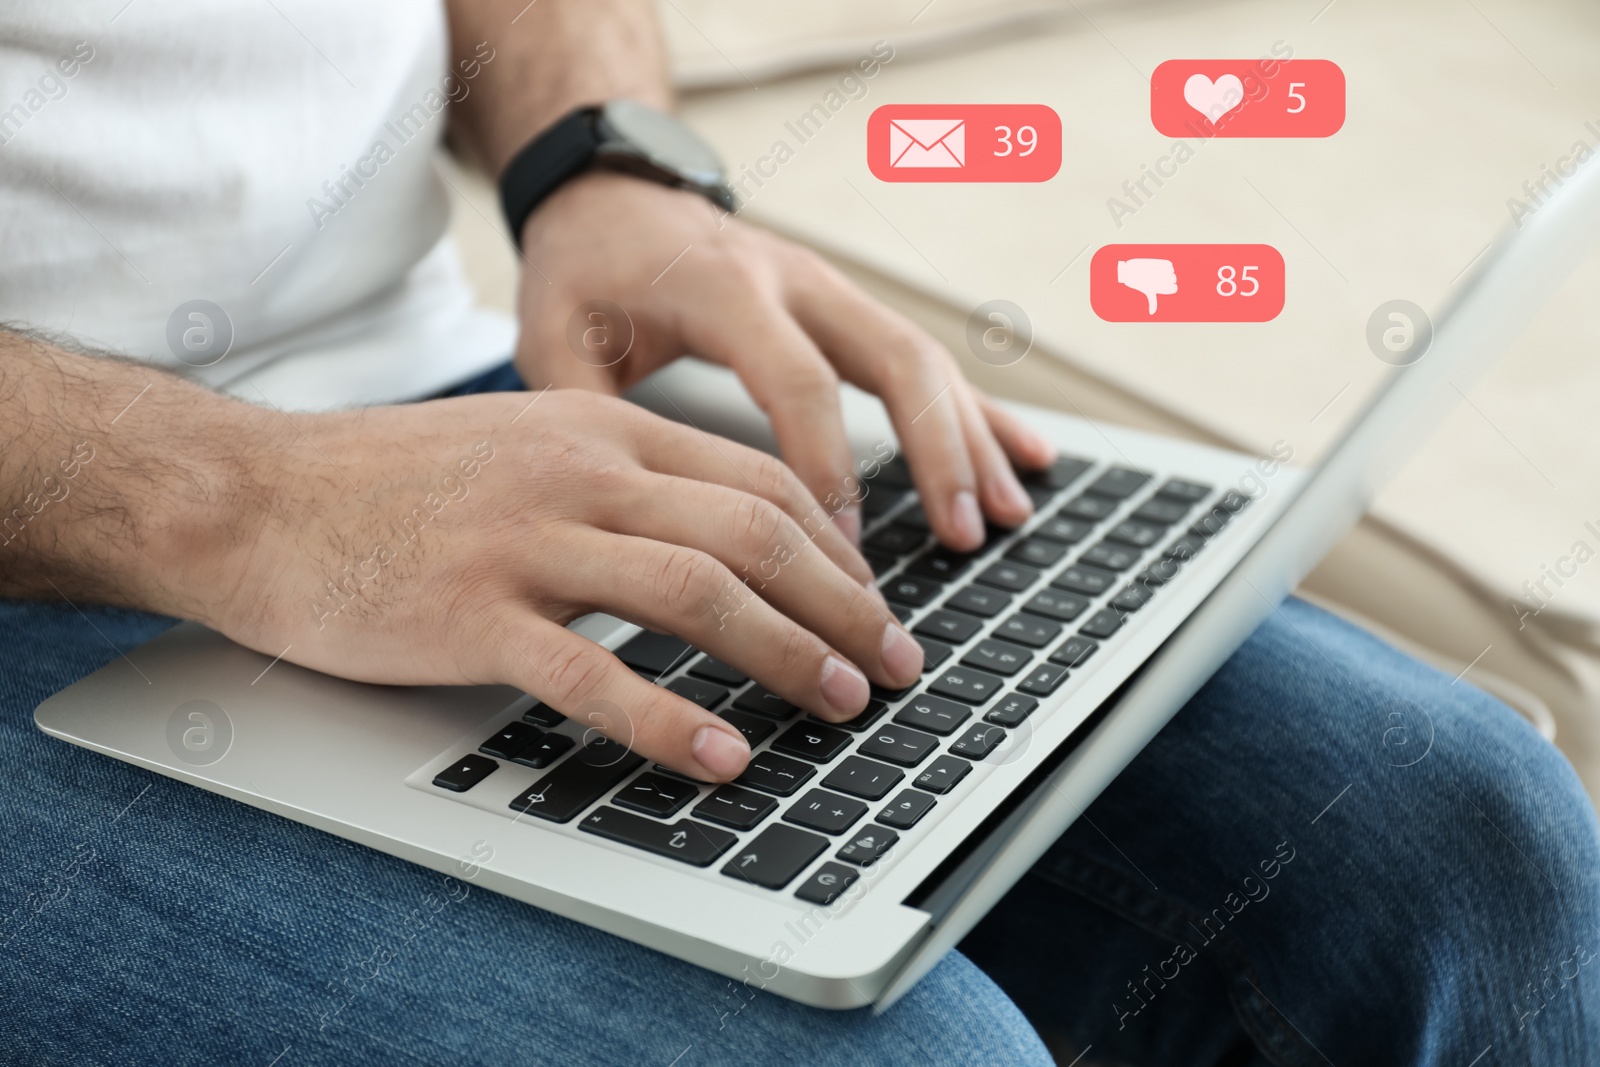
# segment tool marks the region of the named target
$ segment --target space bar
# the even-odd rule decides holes
[[[514,810],[557,822],[567,822],[589,806],[643,763],[643,759],[622,746],[603,738],[598,738],[546,774],[514,799],[509,806]]]

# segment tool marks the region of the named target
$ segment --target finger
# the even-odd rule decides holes
[[[870,567],[835,519],[844,501],[859,501],[862,489],[853,475],[845,491],[832,501],[820,502],[784,462],[764,452],[681,424],[651,420],[640,427],[641,436],[637,441],[637,455],[642,465],[653,472],[711,483],[758,496],[775,504],[816,539],[815,543],[832,562],[868,590],[870,597],[881,602]]]
[[[996,402],[984,392],[975,387],[970,391],[996,439],[1014,464],[1026,470],[1036,470],[1048,467],[1057,457],[1057,449],[1048,439],[1025,425],[1021,420]]]
[[[853,456],[844,427],[837,373],[783,306],[757,290],[738,290],[722,313],[712,317],[690,341],[703,356],[733,368],[757,405],[769,416],[783,458],[818,501],[837,500],[842,504],[831,513],[849,541],[858,542],[861,523],[860,506],[848,498],[847,488],[856,484]]]
[[[1023,489],[1004,451],[992,432],[974,396],[975,389],[963,379],[953,391],[962,417],[962,423],[969,451],[973,458],[979,485],[979,499],[986,514],[999,524],[1008,527],[1015,527],[1026,521],[1033,511],[1032,500]]]
[[[695,549],[642,538],[602,533],[596,551],[589,552],[563,581],[572,583],[595,608],[650,628],[674,634],[744,671],[786,700],[832,722],[852,718],[865,708],[870,692],[868,679],[827,643],[753,594],[713,557]]]
[[[743,610],[744,601],[756,596],[860,667],[874,683],[896,690],[916,683],[922,669],[921,649],[880,601],[867,596],[865,590],[816,548],[807,532],[776,505],[760,497],[703,482],[642,473],[636,492],[620,495],[616,514],[597,516],[606,530],[697,550],[719,561],[743,588],[723,590],[721,595],[736,600],[717,608],[716,636],[726,642],[726,618]],[[776,644],[744,651],[737,645],[727,650],[731,656],[754,655],[752,673],[775,670],[780,664],[764,654],[779,648]],[[740,640],[744,646],[763,646],[761,639]],[[785,626],[782,640],[791,642],[796,636]]]
[[[602,647],[531,612],[508,627],[502,666],[508,680],[558,711],[632,749],[635,753],[701,780],[728,781],[742,773],[751,755],[745,738],[731,724],[663,688],[643,680]]]
[[[908,459],[922,501],[936,536],[953,548],[972,550],[984,541],[983,513],[978,501],[978,475],[959,404],[950,396],[961,380],[958,366],[931,338],[902,317],[877,304],[831,268],[809,262],[793,271],[789,299],[798,321],[830,357],[844,379],[879,396],[885,404]]]

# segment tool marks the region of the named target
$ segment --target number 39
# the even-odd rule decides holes
[[[1037,130],[1029,124],[1018,128],[1016,132],[1017,144],[1023,148],[1017,154],[1019,158],[1029,156],[1037,148]],[[996,126],[995,131],[1004,150],[997,149],[994,154],[997,158],[1011,155],[1015,146],[1011,142],[1012,131],[1007,125]]]

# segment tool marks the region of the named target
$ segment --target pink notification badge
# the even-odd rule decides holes
[[[1097,251],[1089,264],[1091,308],[1103,320],[1114,322],[1258,322],[1272,320],[1281,312],[1285,299],[1285,263],[1275,248],[1260,244],[1129,244],[1104,246]]]
[[[1151,77],[1151,120],[1159,132],[1172,137],[1315,138],[1331,136],[1343,126],[1346,113],[1346,81],[1337,63],[1318,59],[1290,60],[1169,60],[1159,65]]]
[[[1062,129],[1059,117],[1049,106],[1035,104],[921,105],[882,105],[869,116],[867,128],[867,158],[870,171],[884,182],[1044,182],[1058,173],[1062,157]]]

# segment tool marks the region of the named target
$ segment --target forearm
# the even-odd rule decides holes
[[[498,175],[510,158],[536,135],[575,107],[625,97],[667,110],[672,97],[660,32],[652,0],[471,0],[448,0],[452,55],[456,70],[477,61],[479,72],[468,95],[456,106],[454,133],[476,154],[491,175]],[[493,59],[485,64],[475,49],[483,42],[493,49]]]
[[[249,535],[238,523],[251,491],[246,441],[268,427],[257,408],[219,396],[161,370],[130,361],[76,354],[27,335],[0,331],[0,595],[107,603],[205,619],[227,579],[225,560],[238,539]]]

